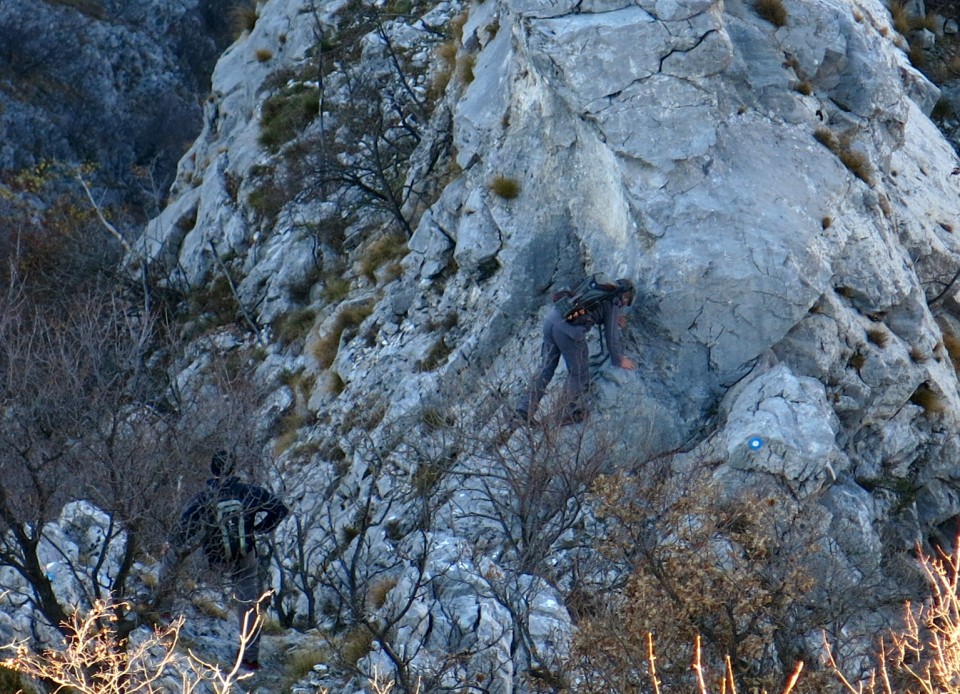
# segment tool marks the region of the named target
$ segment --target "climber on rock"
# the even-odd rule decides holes
[[[584,397],[589,384],[589,354],[586,337],[593,326],[600,326],[612,363],[621,368],[632,370],[636,368],[635,362],[623,354],[621,344],[621,331],[625,324],[624,309],[632,305],[635,297],[634,283],[626,278],[614,280],[600,273],[590,276],[573,288],[553,295],[554,303],[544,323],[540,368],[531,386],[516,408],[516,415],[527,423],[536,411],[562,356],[568,371],[559,420],[561,425],[581,422],[587,417],[587,410]]]

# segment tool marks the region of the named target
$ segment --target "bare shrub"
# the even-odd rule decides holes
[[[588,540],[583,533],[591,484],[610,460],[612,446],[599,426],[560,427],[533,425],[521,426],[504,414],[511,411],[498,392],[490,392],[484,398],[471,400],[470,411],[447,419],[440,433],[448,439],[452,460],[446,467],[446,487],[471,499],[459,512],[480,531],[470,563],[480,568],[473,579],[506,610],[514,651],[514,665],[527,681],[547,690],[567,690],[571,684],[565,656],[568,640],[565,634],[554,634],[555,641],[546,640],[533,629],[538,602],[549,587],[550,594],[572,601],[591,592],[583,577],[591,573]],[[443,399],[458,402],[463,400],[453,395]]]
[[[291,561],[283,562],[282,573],[302,590],[309,592],[314,619],[317,608],[336,613],[336,623],[328,641],[335,664],[344,671],[372,678],[374,673],[364,672],[362,660],[375,647],[392,665],[392,677],[402,691],[413,691],[422,677],[432,678],[433,673],[421,673],[413,664],[424,647],[423,643],[398,640],[398,627],[409,620],[425,622],[431,618],[412,609],[430,590],[430,583],[443,577],[427,571],[427,556],[434,550],[430,532],[433,526],[429,493],[395,494],[381,502],[380,485],[391,479],[396,483],[399,472],[376,443],[363,434],[356,438],[352,456],[367,467],[359,488],[353,488],[354,480],[341,480],[348,488],[333,484],[318,492],[316,505],[303,509],[297,516]],[[397,506],[406,506],[407,501],[415,504],[418,525],[401,534],[393,527]],[[347,495],[356,506],[356,512],[344,516],[338,499],[341,494]],[[291,483],[297,487],[316,484],[311,476],[305,475]],[[316,605],[317,595],[325,596],[323,605]],[[392,551],[384,551],[385,540]]]
[[[315,81],[319,72],[319,98],[324,107],[310,132],[285,160],[297,179],[303,182],[299,196],[336,202],[344,218],[354,219],[358,209],[364,207],[382,212],[395,222],[400,235],[407,239],[412,233],[411,216],[423,191],[418,186],[430,176],[439,159],[439,151],[419,174],[419,185],[407,185],[410,157],[420,142],[435,105],[416,85],[416,66],[410,52],[394,43],[392,26],[407,21],[427,45],[439,45],[445,39],[441,32],[427,31],[411,17],[397,15],[373,6],[354,5],[343,17],[334,37],[318,19],[317,32],[328,49],[315,52],[317,62],[303,80]]]
[[[543,575],[550,569],[534,558],[556,550],[557,538],[576,523],[575,503],[552,485],[547,452],[541,454],[537,473],[524,470],[521,450],[511,452],[510,472],[487,472],[499,465],[499,455],[488,450],[491,435],[500,436],[498,425],[479,435],[473,415],[484,419],[489,412],[483,403],[472,403],[466,413],[448,403],[462,400],[443,397],[396,421],[346,428],[338,463],[332,451],[318,451],[313,474],[285,475],[290,495],[312,500],[295,514],[296,535],[284,538],[283,580],[308,593],[309,601],[288,593],[284,608],[290,620],[327,617],[332,665],[340,670],[376,680],[370,662],[387,665],[397,691],[449,692],[449,681],[473,681],[481,688],[503,677],[502,643],[512,641],[526,670],[542,678],[559,671],[556,653],[538,654],[530,626],[536,596],[546,582],[516,573],[521,562]],[[438,523],[435,513],[473,514],[456,500],[464,493],[484,495],[487,487],[491,501],[465,523],[510,527],[511,538],[502,545],[473,550],[468,542],[452,545]],[[482,608],[486,614],[509,615],[514,620],[492,630],[502,616],[482,630],[469,629],[442,595],[478,593],[477,602],[496,601]],[[522,521],[511,489],[522,490]],[[574,496],[582,500],[589,485],[582,479]],[[488,553],[497,554],[496,564],[504,563],[504,572],[491,565]],[[312,614],[290,614],[306,603]],[[315,475],[317,467],[327,465],[327,475]]]
[[[850,681],[835,660],[829,639],[824,639],[830,664],[845,691],[855,694],[892,694],[902,692],[956,692],[956,684],[960,676],[960,574],[960,539],[956,539],[953,553],[939,552],[937,556],[929,556],[918,549],[919,560],[929,589],[929,597],[917,605],[907,602],[905,606],[903,628],[891,631],[879,643],[879,666],[861,681]]]
[[[718,673],[709,673],[703,663],[701,657],[702,653],[700,636],[694,640],[693,659],[691,666],[696,682],[696,694],[709,694],[711,688],[708,683],[712,683],[716,680],[720,692],[725,693],[729,690],[731,694],[737,694],[736,679],[730,657],[725,658],[722,670]],[[647,633],[646,665],[650,684],[654,694],[660,694],[662,684],[659,678],[656,665],[657,657],[655,652],[652,634]],[[781,694],[788,694],[793,691],[803,670],[802,660],[797,665],[784,686]],[[751,692],[758,691],[751,688]]]
[[[672,689],[693,687],[689,665],[695,655],[690,646],[703,637],[705,666],[721,677],[727,657],[738,687],[756,691],[784,689],[798,662],[814,660],[803,648],[804,636],[828,625],[838,623],[867,595],[858,593],[827,607],[815,596],[833,593],[843,582],[819,553],[815,519],[786,499],[762,493],[735,501],[720,499],[709,482],[709,471],[699,470],[676,475],[665,464],[657,470],[648,464],[641,476],[620,475],[601,478],[596,485],[598,518],[607,530],[600,547],[619,580],[612,580],[583,611],[573,650],[573,664],[583,675],[582,692],[626,692],[648,679],[647,665],[635,657],[646,650],[649,633],[658,643],[657,669],[659,678]],[[815,672],[805,677],[800,691],[823,691],[825,672]]]
[[[0,562],[13,568],[33,588],[27,598],[53,627],[66,622],[66,613],[54,593],[37,550],[46,539],[45,524],[57,517],[67,502],[86,500],[105,512],[108,519],[101,544],[88,548],[87,564],[71,560],[71,553],[64,551],[61,570],[73,575],[87,600],[124,596],[138,545],[149,545],[162,534],[164,510],[171,497],[171,474],[177,475],[178,462],[167,446],[176,440],[170,420],[152,406],[158,393],[153,371],[144,367],[156,336],[156,325],[146,316],[131,313],[124,302],[97,287],[76,289],[72,297],[57,297],[55,305],[31,296],[21,283],[15,283],[0,300],[0,373],[2,377],[4,429],[0,434],[0,464],[5,474],[0,499]]]
[[[557,542],[580,520],[593,482],[608,463],[609,445],[588,443],[589,429],[535,426],[521,429],[501,446],[487,447],[484,452],[489,463],[482,471],[470,473],[464,480],[464,486],[477,489],[490,505],[489,514],[503,531],[505,545],[512,551],[516,568],[521,573],[540,573]],[[496,428],[507,429],[507,422],[496,422]]]
[[[35,653],[22,643],[4,646],[14,654],[2,662],[3,667],[29,677],[41,680],[78,694],[156,694],[169,691],[172,683],[184,694],[211,690],[217,694],[225,694],[239,690],[238,683],[251,676],[239,671],[244,646],[249,640],[250,634],[242,635],[238,658],[230,671],[223,672],[217,666],[206,663],[191,654],[182,655],[177,652],[179,638],[184,622],[181,616],[169,626],[151,633],[134,644],[118,636],[115,626],[117,611],[125,611],[123,606],[115,606],[105,601],[96,601],[88,612],[75,612],[63,630],[72,635],[58,648]]]

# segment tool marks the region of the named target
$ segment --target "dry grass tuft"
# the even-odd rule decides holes
[[[910,63],[917,69],[922,71],[928,64],[926,52],[920,44],[916,43],[910,45],[907,53]]]
[[[942,343],[945,350],[951,361],[954,365],[955,369],[960,365],[960,336],[947,333],[944,334]]]
[[[899,34],[906,34],[910,29],[910,22],[906,10],[905,4],[896,0],[889,3],[889,8],[891,16],[891,20],[894,28]]]
[[[374,611],[380,609],[385,603],[390,592],[398,583],[397,579],[392,577],[388,577],[378,580],[369,587],[367,593],[367,604]]]
[[[881,348],[886,347],[889,342],[889,333],[880,327],[867,330],[867,340]]]
[[[437,48],[437,55],[446,66],[451,67],[455,65],[458,48],[457,44],[452,41],[446,41]]]
[[[867,157],[862,153],[852,148],[849,141],[839,139],[829,128],[821,127],[814,132],[814,138],[838,157],[848,170],[869,185],[873,186],[873,177]]]
[[[324,278],[324,285],[321,293],[323,298],[330,303],[339,303],[348,297],[350,293],[351,285],[349,280],[341,276],[331,274]]]
[[[872,174],[866,156],[860,152],[846,148],[838,153],[839,158],[849,171],[869,185],[873,184]]]
[[[453,351],[452,347],[448,345],[444,336],[440,336],[425,356],[415,364],[415,368],[416,372],[421,373],[433,371],[443,365]]]
[[[329,654],[327,650],[319,648],[300,648],[293,651],[285,656],[285,671],[286,679],[291,685],[308,676],[317,664],[326,662],[329,658]]]
[[[462,43],[463,33],[463,29],[469,17],[469,10],[465,10],[450,20],[448,33],[457,44]]]
[[[247,5],[234,7],[232,14],[232,22],[235,34],[238,36],[246,32],[251,32],[254,28],[258,19],[257,7],[255,2],[252,2]]]
[[[783,27],[787,22],[787,12],[782,0],[757,0],[755,7],[757,14],[777,27]]]
[[[357,327],[373,312],[374,304],[371,302],[344,307],[338,314],[331,329],[317,341],[313,348],[313,356],[321,367],[325,369],[330,367],[336,358],[338,352],[341,339],[345,333],[351,332],[355,334]]]
[[[396,235],[385,235],[371,243],[364,254],[360,270],[365,277],[372,282],[376,282],[376,274],[379,269],[386,264],[403,258],[408,252],[408,248],[404,239]]]
[[[820,127],[815,130],[814,134],[814,138],[819,142],[832,151],[833,151],[839,148],[839,142],[833,131],[825,127]]]
[[[472,54],[468,54],[463,56],[457,63],[457,73],[464,84],[469,84],[473,82],[475,78],[474,70],[476,63],[476,56]]]
[[[947,408],[947,403],[943,396],[936,392],[927,384],[922,384],[913,394],[910,398],[910,402],[921,407],[927,415],[935,415],[944,413]]]
[[[304,337],[312,329],[316,316],[316,311],[308,308],[292,311],[275,319],[273,327],[274,333],[283,344],[290,344]]]
[[[912,346],[909,351],[909,356],[914,363],[922,364],[930,360],[930,355],[919,346]]]
[[[947,74],[950,79],[954,79],[960,76],[960,53],[958,53],[953,56],[954,57],[943,65],[943,69]],[[951,114],[953,109],[951,108]]]
[[[356,667],[357,662],[371,651],[373,643],[373,637],[369,629],[363,627],[358,625],[345,634],[338,647],[337,654],[341,663],[352,668]]]
[[[215,619],[224,620],[228,619],[229,613],[224,607],[215,601],[201,596],[195,596],[191,602],[200,612]]]
[[[329,394],[336,396],[342,394],[346,387],[346,383],[338,372],[334,371],[331,371],[327,383],[327,387],[326,389]]]
[[[489,187],[492,192],[503,199],[509,200],[514,199],[519,196],[521,189],[520,183],[515,179],[501,175],[497,175],[491,182]]]
[[[856,291],[852,288],[848,286],[841,286],[835,288],[835,292],[840,296],[847,298],[852,298],[856,295]]]

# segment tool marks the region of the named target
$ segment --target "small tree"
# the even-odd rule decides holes
[[[269,99],[261,126],[261,142],[275,153],[298,137],[282,160],[288,170],[274,173],[271,178],[292,189],[285,199],[300,198],[337,202],[338,217],[351,218],[361,209],[381,211],[394,223],[406,239],[412,234],[412,218],[419,193],[406,182],[412,156],[420,143],[433,111],[417,72],[427,70],[425,65],[414,65],[417,53],[395,43],[394,26],[410,19],[388,9],[352,2],[339,13],[337,29],[331,29],[315,6],[317,43],[315,67],[292,80],[286,74]],[[421,34],[424,45],[436,44],[444,38],[421,23],[411,24]],[[429,176],[441,156],[439,151],[426,158],[430,161],[418,173],[421,181]]]

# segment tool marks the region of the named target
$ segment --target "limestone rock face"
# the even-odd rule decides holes
[[[256,188],[256,170],[279,165],[256,139],[268,74],[309,61],[315,35],[301,0],[271,0],[253,32],[233,45],[217,65],[203,133],[183,159],[170,206],[148,226],[140,247],[152,265],[199,288],[226,265],[273,358],[316,376],[300,438],[337,441],[348,460],[331,464],[328,452],[280,454],[284,464],[314,471],[304,490],[326,489],[323,500],[304,492],[302,513],[321,506],[332,535],[353,527],[356,498],[369,499],[404,536],[413,502],[394,504],[405,484],[424,484],[422,453],[473,474],[503,469],[519,433],[476,451],[444,442],[444,421],[469,421],[471,431],[489,431],[523,390],[538,362],[539,328],[552,292],[591,270],[634,278],[641,291],[623,332],[635,372],[598,364],[589,452],[607,444],[616,454],[606,468],[640,468],[649,460],[674,455],[682,465],[712,465],[713,481],[726,499],[761,487],[803,506],[837,539],[822,558],[848,586],[881,570],[878,555],[906,550],[960,513],[957,377],[948,351],[957,333],[960,196],[957,154],[928,118],[940,91],[911,66],[881,0],[796,0],[783,27],[773,25],[740,0],[491,0],[470,6],[455,46],[460,66],[420,132],[423,137],[411,156],[405,190],[435,190],[402,207],[410,229],[401,265],[363,270],[368,238],[394,229],[381,213],[337,207],[335,199],[290,195],[268,225],[244,203]],[[463,617],[417,596],[424,565],[398,558],[426,552],[431,573],[446,561],[457,590],[443,588],[491,634],[506,619],[496,586],[513,560],[513,590],[522,584],[527,617],[547,610],[538,644],[570,628],[550,586],[513,555],[482,504],[511,496],[509,489],[475,489],[430,477],[443,500],[419,550],[364,555],[370,566],[395,576],[398,593],[378,608],[385,621],[399,604],[416,606],[395,623],[413,638],[430,622],[435,628],[417,662],[438,658],[440,634],[461,634]],[[317,311],[301,352],[287,355],[266,326],[303,306]],[[503,664],[510,649],[493,635],[472,665],[508,674],[533,665],[532,651]],[[387,29],[430,77],[434,46],[408,24],[396,22]],[[358,440],[396,458],[397,472],[371,474]],[[339,249],[305,232],[342,217],[347,227]],[[329,300],[330,277],[318,280],[317,269],[349,280],[349,297]],[[442,2],[420,27],[451,21],[463,8]],[[397,431],[424,428],[415,453],[398,445]],[[336,355],[323,362],[314,347],[332,333]],[[382,40],[364,43],[360,60],[382,57]],[[352,307],[368,309],[348,331],[340,318]],[[275,48],[274,62],[257,60],[254,51],[265,44]],[[497,179],[518,183],[516,196],[497,193]],[[424,175],[440,159],[448,164],[445,177]],[[549,565],[561,568],[570,556],[556,548]],[[407,87],[427,99],[424,76]],[[555,548],[575,530],[558,527]],[[337,25],[339,4],[320,23]]]

